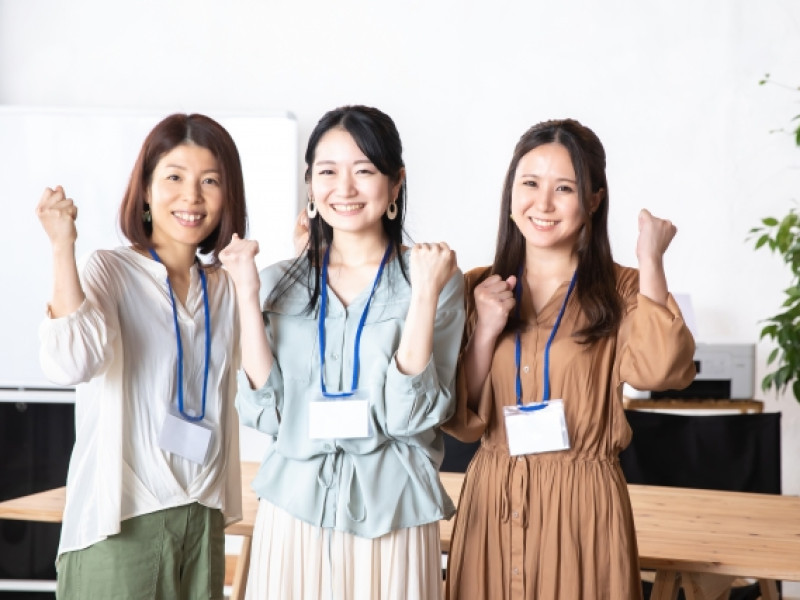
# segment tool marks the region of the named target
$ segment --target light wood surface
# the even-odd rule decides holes
[[[623,405],[625,409],[634,410],[689,410],[712,411],[737,411],[743,413],[759,413],[763,412],[764,401],[752,399],[638,399],[623,397]]]
[[[764,600],[778,599],[775,580],[800,581],[800,497],[653,486],[629,485],[634,515],[641,567],[657,570],[652,600],[672,600],[681,584],[690,600],[702,600],[719,597],[717,590],[726,588],[735,577],[752,577],[760,580]],[[241,554],[237,562],[233,585],[233,600],[243,599],[250,554],[250,545],[258,501],[250,486],[258,467],[258,463],[242,463],[243,520],[228,527],[226,533],[244,536]],[[63,487],[0,503],[0,518],[53,522],[59,522],[62,518],[65,491]],[[463,473],[441,473],[442,482],[449,495],[457,502],[463,481]],[[439,522],[443,551],[449,550],[453,520]]]

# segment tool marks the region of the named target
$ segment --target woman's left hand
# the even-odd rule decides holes
[[[447,282],[457,270],[457,263],[455,251],[451,250],[445,242],[438,243],[418,243],[412,248],[410,258],[410,277],[412,292],[423,293],[427,292],[437,298]]]
[[[639,214],[638,219],[639,236],[637,242],[636,252],[639,263],[647,261],[660,261],[677,232],[677,228],[671,221],[658,218],[654,216],[646,209],[642,209]]]

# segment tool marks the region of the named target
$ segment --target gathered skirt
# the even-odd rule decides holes
[[[438,522],[393,531],[378,538],[365,538],[332,529],[318,527],[301,521],[263,499],[259,503],[253,534],[250,568],[246,588],[246,600],[429,600],[442,597],[441,553]]]

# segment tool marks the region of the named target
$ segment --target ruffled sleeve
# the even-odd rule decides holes
[[[638,292],[638,272],[632,269],[624,269],[619,279],[621,292],[625,305],[625,313],[618,335],[617,372],[619,381],[627,383],[635,388],[650,390],[680,389],[689,385],[696,375],[694,360],[695,344],[693,337],[685,323],[679,307],[673,296],[669,294],[665,305],[659,304]]]
[[[400,373],[394,356],[390,362],[387,372],[385,390],[386,429],[389,434],[395,436],[412,436],[428,432],[450,418],[455,409],[455,384],[457,357],[456,348],[460,345],[464,324],[464,282],[463,275],[459,269],[450,279],[440,295],[434,326],[433,350],[431,359],[421,373],[411,376]]]
[[[47,318],[40,325],[39,331],[40,343],[40,361],[43,372],[53,382],[62,385],[73,385],[86,382],[104,371],[112,362],[114,357],[113,344],[119,330],[117,312],[113,302],[117,294],[109,291],[114,282],[96,254],[91,255],[82,271],[81,282],[86,298],[76,311],[63,317],[53,319]]]

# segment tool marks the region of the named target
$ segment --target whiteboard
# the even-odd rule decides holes
[[[79,208],[76,254],[79,260],[94,250],[128,244],[119,232],[118,211],[133,165],[147,133],[169,112],[42,108],[0,106],[0,195],[0,213],[4,226],[0,241],[3,289],[0,293],[0,393],[17,390],[53,388],[40,370],[38,358],[38,329],[52,290],[51,252],[49,241],[36,216],[35,208],[44,188],[61,184]],[[249,236],[260,241],[259,268],[292,255],[292,232],[297,211],[298,185],[298,132],[296,120],[290,112],[250,113],[220,113],[204,112],[221,123],[234,138],[242,161],[249,218]]]

